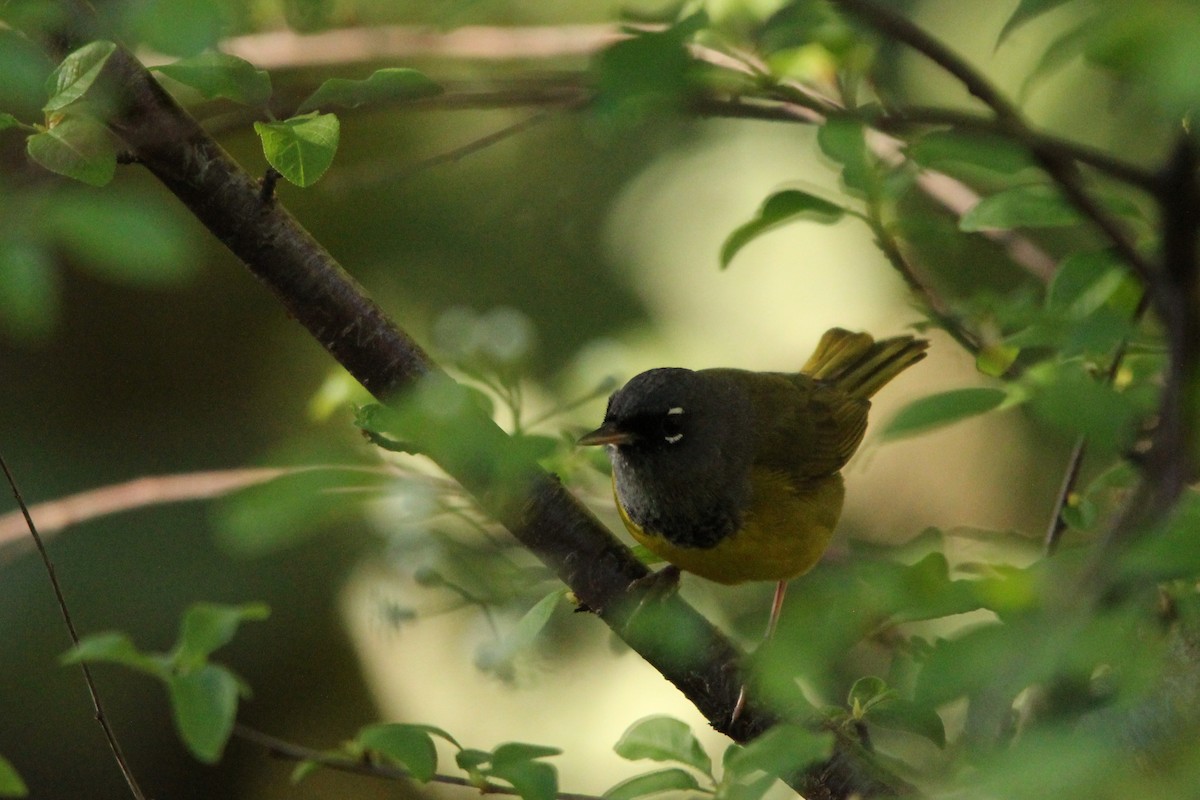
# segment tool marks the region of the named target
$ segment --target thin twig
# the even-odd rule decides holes
[[[926,312],[941,328],[969,353],[977,356],[982,349],[981,343],[962,321],[948,309],[933,289],[920,277],[904,255],[898,243],[881,219],[877,199],[872,195],[868,201],[868,212],[864,220],[875,236],[881,251],[912,292],[923,300]]]
[[[879,130],[887,132],[910,129],[914,127],[949,126],[960,132],[986,136],[1005,136],[1009,131],[993,117],[961,110],[919,106],[883,109],[873,106],[848,112],[860,116],[864,123]],[[1048,153],[1056,152],[1062,157],[1090,167],[1107,176],[1149,193],[1158,192],[1159,178],[1152,172],[1093,147],[1027,127],[1023,133],[1024,142],[1035,142],[1038,149]]]
[[[630,35],[615,25],[562,26],[468,26],[447,31],[407,26],[345,28],[318,34],[303,35],[282,31],[231,37],[220,44],[223,51],[244,57],[264,69],[294,69],[320,64],[346,65],[361,62],[427,57],[495,60],[589,56]],[[1006,133],[996,120],[956,110],[912,107],[905,109],[857,109],[851,112],[882,131],[915,125],[944,124],[985,133]],[[1025,125],[1026,141],[1040,141],[1047,151],[1056,150],[1070,158],[1147,191],[1155,191],[1155,175],[1094,148],[1030,129]],[[423,108],[545,104],[547,100],[557,105],[556,99],[542,94],[516,91],[464,93],[448,88],[446,95],[421,101]],[[755,104],[742,99],[704,98],[698,104],[722,116],[796,121],[795,115],[777,106]],[[698,59],[754,76],[754,68],[716,50],[695,46],[691,50]],[[824,113],[828,110],[807,86],[798,88],[809,96],[813,109]]]
[[[0,454],[0,466],[23,516],[28,529],[36,545],[52,586],[61,613],[73,645],[78,647],[80,640],[52,562],[20,492],[13,475],[5,459]],[[110,749],[125,780],[135,800],[146,800],[144,795],[125,757],[103,707],[97,687],[86,663],[79,662],[93,704],[94,716],[102,729]]]
[[[1064,479],[1056,499],[1051,519],[1044,541],[1044,554],[1048,556],[1053,555],[1067,526],[1063,513],[1077,484],[1087,447],[1085,437],[1080,436],[1076,441],[1068,458]],[[1127,336],[1118,343],[1104,377],[1104,382],[1109,385],[1114,382],[1128,351],[1129,340]],[[1148,292],[1143,294],[1132,316],[1135,325],[1143,318],[1148,308]]]
[[[366,185],[403,182],[438,166],[456,163],[463,159],[528,130],[553,118],[553,114],[547,110],[542,110],[511,124],[452,149],[403,167],[394,173],[379,169],[378,165],[344,171],[334,176],[331,188],[359,192]]]
[[[1043,554],[1048,557],[1055,553],[1062,536],[1067,527],[1064,511],[1076,486],[1086,451],[1086,438],[1079,435],[1069,457],[1061,486],[1057,494],[1050,521],[1043,543]]]
[[[271,756],[294,762],[311,762],[333,770],[391,780],[418,780],[407,770],[387,764],[334,755],[287,741],[237,722],[234,729],[235,736],[265,749]],[[515,789],[489,782],[481,786],[465,778],[435,773],[428,781],[431,782],[468,788],[487,794],[520,795]],[[560,792],[555,796],[559,800],[602,800],[596,796],[577,793]]]
[[[916,128],[951,127],[960,132],[982,136],[1004,136],[1010,132],[993,117],[956,109],[919,106],[882,108],[877,106],[866,106],[850,109],[824,108],[819,112],[825,117],[855,121],[885,133],[908,131]],[[1028,141],[1036,141],[1042,150],[1059,152],[1062,157],[1077,161],[1110,177],[1150,193],[1158,191],[1157,175],[1088,145],[1040,131],[1030,129],[1026,133]],[[786,104],[795,101],[792,97],[784,101],[743,96],[733,97],[704,96],[693,100],[692,109],[704,115],[715,117],[786,122],[798,122],[798,115]]]

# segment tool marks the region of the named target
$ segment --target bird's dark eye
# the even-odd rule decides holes
[[[666,442],[673,444],[683,439],[684,419],[684,410],[680,407],[676,406],[669,409],[662,419],[660,428],[661,434]]]

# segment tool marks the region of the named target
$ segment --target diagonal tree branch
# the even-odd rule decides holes
[[[445,385],[451,382],[430,357],[371,300],[359,284],[277,203],[263,203],[258,186],[170,97],[130,52],[120,46],[105,63],[99,85],[114,102],[107,124],[137,158],[273,292],[291,315],[376,398],[390,403],[421,384]],[[752,706],[734,722],[729,718],[742,683],[740,651],[696,611],[676,597],[647,599],[646,590],[629,588],[648,571],[559,481],[516,453],[504,432],[489,418],[477,414],[427,422],[432,446],[426,451],[524,545],[556,572],[585,606],[596,611],[612,629],[696,705],[714,727],[738,741],[747,741],[773,725],[773,715]],[[828,798],[905,792],[904,782],[880,775],[844,754],[790,781]],[[682,649],[663,636],[663,623],[688,633],[688,645]],[[502,454],[508,469],[502,472],[479,454]],[[470,441],[469,453],[445,443]]]

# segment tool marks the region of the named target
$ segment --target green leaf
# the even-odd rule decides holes
[[[242,622],[267,619],[270,609],[263,603],[246,604],[235,606],[211,603],[196,603],[189,608],[183,618],[178,642],[171,656],[177,671],[186,672],[202,665],[210,654],[232,640]]]
[[[102,124],[87,116],[71,115],[59,120],[46,131],[30,136],[27,140],[27,153],[35,162],[52,172],[63,175],[93,186],[104,186],[114,177],[116,165],[116,152],[108,132]]]
[[[557,589],[543,597],[526,612],[510,632],[498,641],[488,642],[480,648],[476,663],[481,669],[502,675],[511,669],[514,658],[533,645],[538,635],[549,620],[555,609],[565,596],[567,589]]]
[[[253,107],[263,107],[273,93],[269,74],[242,58],[215,51],[208,51],[170,64],[152,67],[157,71],[180,83],[190,87],[209,99],[223,98]]]
[[[1089,19],[1078,25],[1072,27],[1042,47],[1042,53],[1038,61],[1027,73],[1018,92],[1018,101],[1022,104],[1032,91],[1038,82],[1073,61],[1082,57],[1096,29],[1095,19]]]
[[[227,669],[218,665],[208,664],[199,669],[183,674],[169,675],[166,680],[177,731],[192,754],[203,763],[215,763],[220,757],[232,731],[240,692],[240,681]]]
[[[1086,438],[1090,448],[1107,453],[1121,452],[1131,445],[1136,433],[1136,424],[1141,410],[1138,406],[1138,396],[1116,391],[1112,386],[1091,376],[1081,362],[1071,362],[1056,366],[1046,374],[1032,370],[1028,373],[1033,389],[1029,404],[1030,409],[1044,422],[1061,431]]]
[[[1200,96],[1194,77],[1194,69],[1200,54],[1200,19],[1191,3],[1135,3],[1114,5],[1101,14],[1085,46],[1085,54],[1089,61],[1116,72],[1118,77],[1145,97],[1149,108],[1155,108],[1168,115],[1188,114],[1197,106]]]
[[[602,119],[637,122],[654,112],[673,111],[679,108],[692,88],[693,59],[685,45],[700,30],[708,25],[708,15],[701,11],[685,18],[666,30],[637,31],[632,37],[618,41],[600,53],[596,60],[596,76],[597,92],[592,106]]]
[[[255,122],[254,127],[262,142],[264,154],[269,163],[287,180],[300,187],[308,187],[317,181],[331,165],[338,146],[340,126],[336,115],[313,113],[278,122]]]
[[[472,748],[464,748],[457,752],[455,757],[457,765],[462,769],[469,771],[478,770],[479,767],[490,762],[492,755],[490,752]]]
[[[1139,538],[1132,549],[1122,557],[1120,567],[1127,580],[1135,580],[1145,585],[1181,578],[1190,580],[1200,573],[1200,536],[1195,535],[1200,528],[1200,494],[1190,490],[1181,499],[1168,519],[1161,525],[1159,530]]]
[[[510,763],[560,755],[562,750],[554,747],[516,742],[500,744],[492,753],[491,760],[493,766],[506,763]]]
[[[905,407],[893,417],[884,429],[882,435],[886,441],[927,432],[998,408],[1011,396],[1003,389],[981,387],[953,390],[919,399]]]
[[[938,130],[924,135],[906,148],[907,155],[921,166],[946,172],[953,172],[955,165],[967,165],[998,174],[1011,175],[1036,165],[1027,150],[1004,138],[998,136],[966,134],[953,131]]]
[[[555,800],[558,793],[557,771],[554,766],[543,762],[528,760],[500,760],[493,758],[492,766],[487,772],[488,776],[501,779],[511,784],[523,800]]]
[[[850,690],[847,697],[847,705],[851,710],[860,711],[867,711],[872,707],[891,698],[894,693],[883,679],[876,676],[865,676],[855,681]]]
[[[904,699],[894,695],[877,704],[870,710],[867,716],[868,721],[885,728],[903,731],[917,735],[929,740],[941,748],[946,747],[946,737],[944,724],[942,719],[932,707]]]
[[[355,740],[363,746],[378,753],[406,769],[418,780],[424,783],[429,781],[436,772],[437,762],[436,748],[428,730],[425,726],[396,723],[385,723],[367,727],[361,730]]]
[[[0,131],[16,126],[21,124],[17,118],[11,114],[6,112],[0,112]]]
[[[1111,250],[1079,251],[1065,258],[1057,267],[1047,292],[1045,305],[1047,309],[1065,312],[1076,319],[1087,316],[1112,299],[1127,277],[1127,272],[1120,258]],[[1132,308],[1124,308],[1120,310],[1132,312]]]
[[[36,223],[55,244],[70,252],[80,266],[106,281],[150,288],[159,288],[178,285],[195,276],[200,268],[191,221],[175,205],[163,203],[157,194],[119,191],[113,190],[100,197],[91,191],[62,192]]]
[[[1082,219],[1080,212],[1073,206],[1055,189],[1043,184],[1033,184],[1013,187],[983,198],[962,216],[959,222],[960,231],[971,232],[993,229],[1036,228],[1063,227],[1078,224]]]
[[[283,5],[285,19],[289,28],[300,33],[309,33],[328,28],[334,4],[332,0],[284,0]]]
[[[26,797],[28,793],[28,788],[14,766],[4,757],[0,755],[0,797]]]
[[[778,780],[774,775],[758,772],[753,773],[753,777],[738,776],[731,772],[726,771],[714,794],[714,800],[761,800]],[[739,752],[741,748],[732,744],[727,752]]]
[[[50,76],[47,82],[47,91],[49,98],[43,109],[46,113],[59,111],[82,98],[95,82],[108,58],[115,52],[116,45],[109,41],[95,41],[83,46],[67,56]]]
[[[316,771],[322,766],[319,762],[311,760],[302,760],[297,763],[290,774],[290,782],[294,785],[299,783]]]
[[[994,696],[1005,696],[1009,699],[1030,682],[1047,678],[1052,674],[1060,656],[1070,650],[1076,640],[1052,632],[1050,627],[1024,616],[1009,624],[983,624],[960,633],[955,639],[938,639],[925,657],[923,667],[917,675],[915,690],[916,702],[930,708],[937,707],[957,698],[984,692]],[[1020,653],[1020,659],[1013,659],[1013,653]]]
[[[225,24],[221,10],[215,0],[142,0],[130,7],[129,23],[136,35],[145,43],[159,52],[175,56],[192,56],[216,45],[224,32]]]
[[[763,233],[782,224],[801,217],[825,224],[836,222],[846,213],[844,208],[805,191],[790,189],[778,192],[768,197],[753,219],[737,228],[728,236],[721,249],[720,264],[722,269],[726,268],[734,257],[743,247]]]
[[[987,606],[979,596],[977,581],[951,580],[947,559],[941,552],[935,550],[911,564],[899,563],[890,559],[879,560],[864,558],[853,569],[854,580],[869,588],[859,601],[879,608],[890,616],[893,623],[932,619],[974,611]]]
[[[95,663],[99,662],[120,664],[158,677],[164,677],[167,669],[159,659],[139,651],[126,634],[118,632],[104,632],[83,637],[80,642],[65,653],[61,658],[62,664]]]
[[[262,555],[296,544],[342,514],[354,512],[358,505],[348,502],[345,491],[362,487],[373,479],[360,473],[337,470],[302,469],[277,479],[246,488],[221,500],[211,509],[221,544],[241,554]],[[307,448],[299,454],[279,453],[273,460],[276,464],[315,463],[336,463],[342,452]],[[380,476],[377,484],[382,488],[385,480]]]
[[[327,79],[307,98],[297,108],[297,114],[320,109],[326,109],[332,106],[348,108],[356,108],[365,104],[379,104],[390,102],[421,99],[438,95],[444,91],[441,86],[417,70],[405,68],[387,68],[378,70],[362,81],[339,78]]]
[[[562,441],[559,437],[537,434],[522,434],[513,434],[511,438],[513,447],[522,457],[532,461],[542,461],[549,458],[559,452]]]
[[[518,648],[528,647],[547,624],[554,611],[562,601],[568,591],[565,587],[553,591],[544,596],[524,614],[514,629],[509,639]]]
[[[1142,792],[1135,788],[1124,792],[1113,788],[1122,785],[1137,787],[1139,779],[1137,769],[1130,764],[1146,744],[1144,722],[1126,723],[1141,732],[1131,739],[1113,735],[1113,724],[1091,726],[1041,725],[1022,732],[1010,746],[991,748],[972,764],[971,796],[1013,800],[1028,798],[1059,798],[1077,800],[1136,796]],[[1192,767],[1164,771],[1164,780],[1173,788],[1152,794],[1159,797],[1184,797],[1194,792],[1196,770]],[[1144,709],[1139,713],[1157,715],[1163,712]],[[1140,714],[1130,711],[1135,719]]]
[[[817,142],[822,153],[842,167],[841,176],[842,183],[853,194],[861,196],[869,189],[874,179],[872,163],[866,143],[864,128],[861,123],[849,120],[833,119],[818,127]]]
[[[38,41],[42,36],[28,36],[18,31],[51,30],[55,28],[45,26],[40,20],[27,25],[11,12],[15,4],[9,2],[0,13],[7,24],[0,28],[0,73],[4,78],[0,83],[0,108],[11,109],[26,113],[41,106],[48,97],[47,78],[56,65],[47,58],[46,52]],[[52,13],[68,13],[65,8],[43,3],[26,3]]]
[[[781,723],[771,728],[747,744],[730,756],[725,765],[727,772],[740,777],[759,771],[784,779],[795,774],[812,763],[828,758],[833,746],[832,734],[815,732],[801,726],[789,723]]]
[[[657,761],[674,761],[693,767],[707,775],[712,776],[712,761],[686,723],[668,716],[656,715],[646,717],[632,724],[622,735],[614,747],[615,753],[628,760],[650,759]]]
[[[975,364],[977,370],[981,373],[990,377],[997,378],[1002,377],[1015,362],[1021,351],[1019,347],[1010,344],[990,343],[982,347],[976,355]]]
[[[1008,37],[1012,33],[1021,26],[1069,1],[1070,0],[1020,0],[1018,5],[1004,25],[998,36],[996,46],[999,47]]]
[[[620,782],[604,792],[603,797],[609,800],[629,800],[669,791],[700,790],[700,784],[692,773],[677,767],[671,767],[631,777]]]
[[[42,339],[50,333],[59,317],[59,298],[58,273],[53,259],[43,246],[23,239],[7,241],[0,240],[0,329],[17,339],[34,340]]]

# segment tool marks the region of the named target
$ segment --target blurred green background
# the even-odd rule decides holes
[[[835,226],[792,225],[754,243],[724,273],[717,269],[720,244],[774,189],[798,183],[836,197],[837,183],[804,125],[664,117],[616,127],[590,114],[562,112],[481,152],[422,170],[422,162],[535,113],[531,109],[414,111],[380,109],[343,114],[341,149],[326,179],[307,191],[280,186],[280,199],[411,334],[434,347],[436,322],[453,309],[514,309],[534,331],[524,366],[532,397],[575,396],[609,374],[622,379],[655,364],[793,369],[832,324],[892,335],[920,318],[864,228],[849,219]],[[310,400],[334,370],[327,356],[248,273],[142,169],[122,166],[112,186],[91,190],[51,176],[26,161],[21,135],[0,132],[0,269],[6,270],[0,357],[0,447],[31,504],[142,476],[293,462],[370,463],[374,456],[349,423],[348,402],[323,421],[310,416]],[[652,711],[687,712],[676,692],[626,654],[613,656],[598,621],[566,615],[549,629],[556,645],[515,688],[473,667],[482,624],[471,608],[393,627],[379,609],[422,602],[422,589],[397,572],[377,515],[335,514],[315,534],[255,556],[228,546],[210,502],[149,508],[85,523],[52,538],[51,552],[80,630],[123,629],[148,650],[169,648],[181,613],[193,600],[268,602],[271,620],[249,625],[220,657],[255,687],[239,718],[262,729],[319,747],[330,746],[380,716],[443,725],[466,743],[489,747],[508,738],[565,745],[563,788],[599,792],[615,778],[605,754],[623,727]],[[901,542],[929,526],[1021,529],[1036,537],[1047,521],[1067,441],[1032,432],[1023,418],[1001,416],[911,441],[867,448],[850,467],[842,535]],[[68,643],[43,567],[25,545],[0,544],[0,753],[13,762],[37,797],[126,797],[127,792],[102,739],[77,670],[56,664]],[[110,716],[144,786],[154,797],[384,797],[403,789],[367,779],[322,773],[295,788],[286,781],[290,767],[235,739],[218,767],[197,765],[177,741],[161,686],[124,670],[96,669]],[[609,5],[534,2],[378,3],[291,3],[292,22],[312,13],[334,27],[402,23],[451,30],[462,25],[611,23]],[[1117,110],[1105,83],[1081,67],[1066,69],[1029,96],[1030,116],[1050,129],[1139,158],[1159,145],[1139,129],[1139,98],[1122,96]],[[1013,6],[941,2],[918,3],[918,18],[1013,91],[1057,23],[1053,20],[994,50],[994,36]],[[361,78],[380,65],[417,66],[438,81],[482,82],[589,66],[585,56],[496,62],[414,57],[325,68],[272,69],[277,93],[302,92],[330,73]],[[956,345],[936,335],[932,357],[879,398],[876,422],[913,397],[981,381]],[[6,35],[0,65],[1,109],[34,120],[41,77],[17,39]],[[1019,284],[993,247],[944,251],[942,273],[971,286]],[[710,589],[691,580],[684,591],[728,625],[764,605],[770,588]],[[894,82],[914,99],[946,105],[965,101],[918,60],[897,60]],[[230,36],[283,27],[283,6],[265,2],[221,6]],[[253,174],[266,168],[249,124],[221,124],[221,143]],[[710,3],[712,14],[749,19],[771,4]],[[547,430],[595,423],[603,407],[597,400]],[[180,43],[149,17],[140,29],[159,50]],[[18,24],[34,3],[1,8]],[[82,232],[52,218],[90,218]],[[591,492],[600,512],[609,513],[602,490]]]

